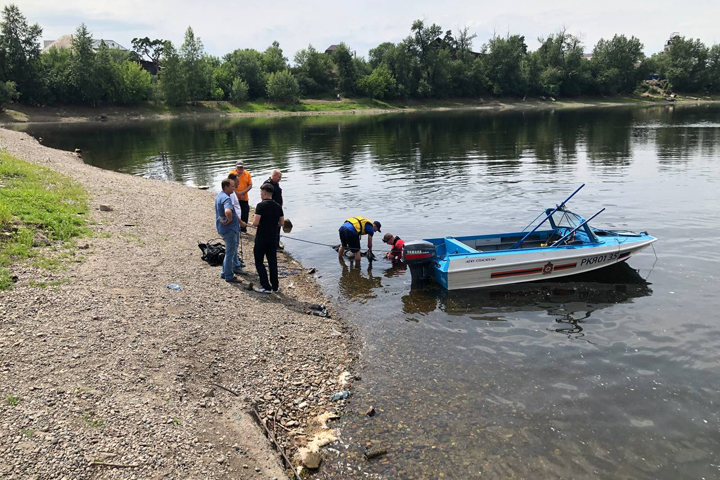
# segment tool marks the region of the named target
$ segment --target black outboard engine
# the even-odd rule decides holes
[[[419,240],[415,241],[406,242],[403,249],[405,263],[410,268],[412,281],[414,283],[432,278],[431,267],[436,258],[436,248],[434,244],[427,241]]]

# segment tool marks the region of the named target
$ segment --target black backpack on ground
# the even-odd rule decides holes
[[[224,244],[216,240],[210,240],[206,243],[202,243],[198,242],[198,246],[202,252],[202,260],[207,262],[211,266],[215,266],[222,265],[225,257],[225,248]]]

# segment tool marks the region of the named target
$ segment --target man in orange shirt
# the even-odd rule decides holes
[[[238,178],[236,184],[235,190],[241,209],[241,220],[246,224],[249,216],[249,198],[248,193],[252,187],[252,181],[250,173],[244,169],[244,164],[242,160],[238,160],[236,164],[236,168],[228,173],[237,175]],[[247,228],[241,228],[241,232],[246,232]]]

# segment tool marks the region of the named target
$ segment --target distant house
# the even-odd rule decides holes
[[[583,58],[589,61],[592,60],[593,56],[593,53],[583,53]]]
[[[327,55],[332,55],[339,47],[339,45],[330,45],[325,51],[324,53]]]
[[[68,48],[72,47],[73,36],[71,34],[67,34],[60,37],[56,40],[44,40],[43,52],[48,52],[52,47],[59,49]],[[92,48],[96,51],[98,50],[102,41],[104,41],[108,48],[111,49],[123,51],[128,51],[128,50],[113,40],[105,39],[93,40]]]

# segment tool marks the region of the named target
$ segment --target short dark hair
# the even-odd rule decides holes
[[[232,173],[231,172],[228,176],[228,179],[235,180],[237,180],[238,176],[236,174]]]
[[[271,184],[267,183],[266,183],[261,186],[261,190],[263,190],[269,193],[274,193],[274,188]]]
[[[227,187],[231,185],[230,183],[230,179],[226,178],[227,179],[223,179],[221,183],[221,187],[223,190]]]

